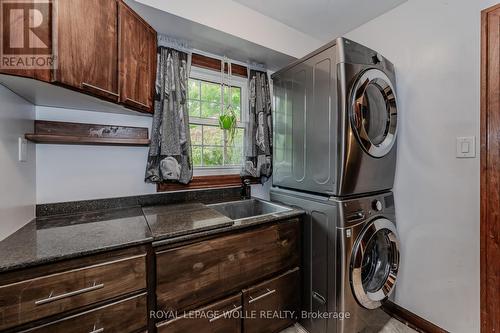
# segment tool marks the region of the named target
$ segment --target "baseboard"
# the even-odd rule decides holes
[[[386,301],[383,306],[384,311],[393,317],[419,332],[426,333],[449,333],[449,332],[430,322],[409,311],[390,301]]]

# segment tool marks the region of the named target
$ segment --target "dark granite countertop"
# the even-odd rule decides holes
[[[73,214],[59,215],[40,217],[34,220],[0,242],[0,272],[29,267],[37,265],[140,244],[151,243],[155,246],[164,245],[203,237],[287,219],[303,215],[303,211],[296,209],[292,209],[276,213],[237,220],[233,220],[210,208],[200,203],[185,203],[156,206],[119,208]]]
[[[135,207],[92,212],[70,215],[64,215],[40,218],[34,220],[0,242],[0,272],[51,262],[124,247],[134,245],[151,242],[152,238],[141,208]]]
[[[154,240],[157,240],[192,234],[230,226],[234,223],[231,219],[212,209],[200,203],[187,203],[179,204],[147,207],[142,208]]]

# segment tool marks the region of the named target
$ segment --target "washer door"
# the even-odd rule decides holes
[[[399,265],[399,242],[395,226],[391,221],[383,218],[379,218],[371,222],[362,232],[357,241],[353,250],[351,262],[351,283],[355,298],[362,306],[368,309],[374,309],[380,307],[382,302],[393,292],[396,282]]]
[[[397,128],[397,108],[395,90],[390,80],[385,73],[377,69],[369,69],[362,73],[356,81],[351,92],[350,115],[352,127],[358,140],[365,151],[372,156],[377,158],[385,156],[390,151],[396,140]]]

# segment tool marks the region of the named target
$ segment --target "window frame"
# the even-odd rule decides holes
[[[244,129],[243,140],[243,155],[245,148],[246,132],[249,115],[248,94],[248,78],[240,76],[232,75],[231,80],[231,86],[240,88],[241,94],[240,98],[241,102],[240,114],[241,118],[237,123],[237,127]],[[233,175],[240,174],[242,165],[227,166],[197,167],[193,167],[194,176],[227,175]],[[220,71],[193,66],[191,66],[189,78],[218,84],[220,85],[221,81],[221,75]],[[189,125],[199,125],[218,126],[219,124],[218,119],[212,119],[195,117],[189,116]]]

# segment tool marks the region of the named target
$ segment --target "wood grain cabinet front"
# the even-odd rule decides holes
[[[298,266],[300,253],[299,242],[299,221],[295,219],[284,222],[248,231],[239,232],[164,251],[157,252],[156,258],[157,276],[157,309],[165,311],[185,310],[213,300],[231,292],[236,292],[259,280],[285,270]]]
[[[60,0],[55,2],[56,6],[56,16],[57,39],[56,56],[57,66],[54,81],[69,87],[89,93],[114,102],[118,102],[118,7],[117,0]]]
[[[0,284],[0,330],[12,327],[95,303],[133,292],[146,289],[146,253],[128,257],[112,260],[94,265],[86,266],[32,278],[4,285]]]
[[[124,3],[119,1],[119,56],[120,102],[125,105],[143,112],[153,113],[153,104],[156,73],[156,64],[157,36],[156,31]]]
[[[41,326],[21,332],[23,333],[123,333],[132,333],[144,331],[147,325],[147,295],[145,293],[100,307]]]
[[[229,298],[216,302],[205,307],[181,314],[177,318],[157,324],[157,333],[163,333],[241,333],[241,318],[242,314],[241,293]]]
[[[243,308],[248,317],[243,321],[244,333],[276,333],[293,324],[299,314],[300,290],[300,280],[299,267],[295,269],[243,291]]]

